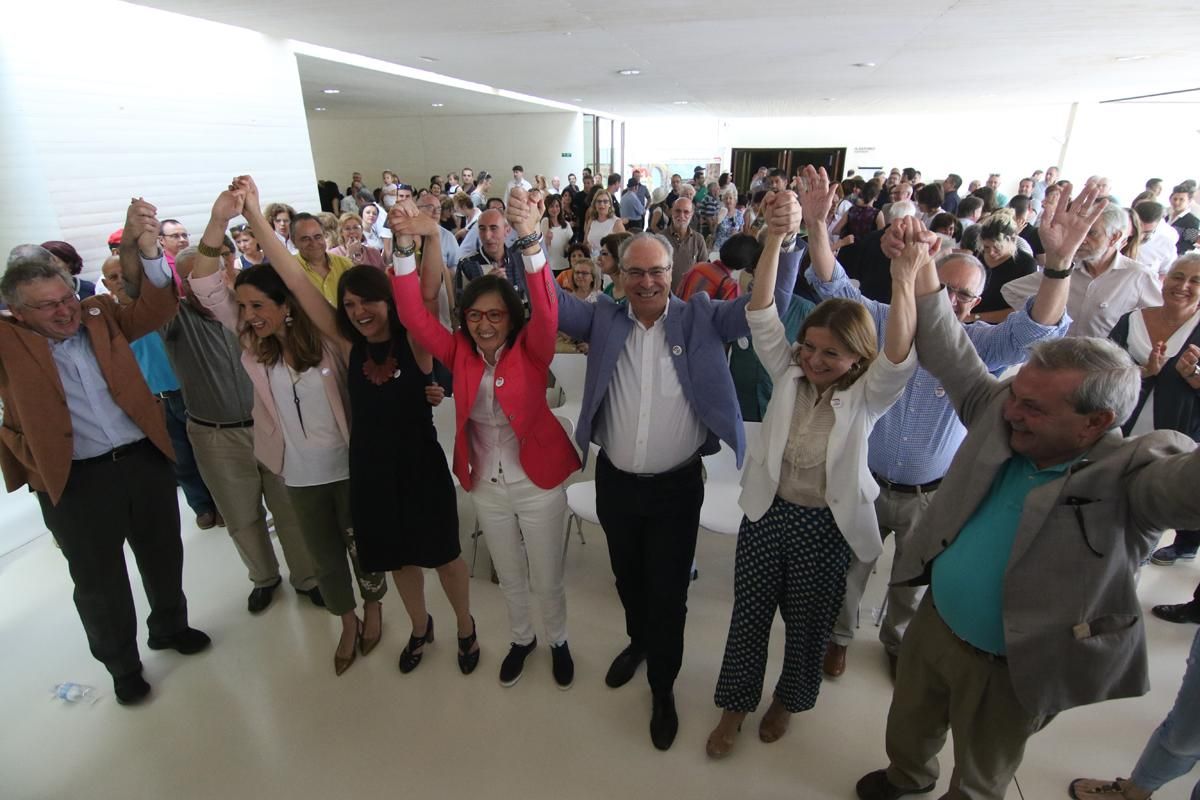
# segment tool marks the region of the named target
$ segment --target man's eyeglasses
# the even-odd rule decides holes
[[[60,307],[69,307],[78,303],[80,299],[73,293],[56,300],[47,301],[40,303],[32,304],[22,303],[28,309],[38,311],[55,311]]]
[[[490,323],[498,324],[508,317],[508,310],[498,309],[491,309],[486,311],[482,311],[474,309],[469,309],[465,311],[465,319],[471,323],[479,323],[485,316]]]
[[[163,238],[181,240],[186,240],[189,238],[189,234],[185,232],[180,233],[162,234]]]
[[[979,295],[974,294],[964,289],[955,288],[948,285],[946,287],[947,292],[953,297],[957,298],[960,302],[969,303],[974,301],[979,298]]]
[[[621,272],[629,279],[635,281],[639,281],[647,277],[657,280],[670,272],[670,268],[655,267],[647,270],[639,269],[622,269]]]

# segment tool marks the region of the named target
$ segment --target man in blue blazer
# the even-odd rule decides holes
[[[671,294],[672,246],[665,237],[645,232],[623,242],[618,259],[628,304],[618,304],[605,297],[588,304],[559,289],[559,329],[570,337],[589,342],[586,382],[575,437],[586,458],[590,441],[601,447],[596,470],[597,512],[606,535],[618,593],[623,604],[630,643],[614,660],[605,680],[614,689],[628,682],[643,659],[654,699],[650,730],[653,743],[661,751],[670,748],[679,726],[673,699],[673,684],[681,665],[687,594],[704,492],[700,456],[718,452],[722,440],[734,450],[740,465],[745,446],[741,416],[725,352],[725,343],[750,335],[744,308],[749,296],[727,302],[713,301],[702,292],[686,303]],[[786,309],[801,255],[792,251],[802,212],[793,193],[781,193],[767,198],[768,223],[788,233],[776,304]]]

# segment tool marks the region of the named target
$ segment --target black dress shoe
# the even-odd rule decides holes
[[[253,614],[258,614],[265,610],[271,603],[274,593],[281,583],[281,578],[277,578],[274,583],[267,586],[259,587],[253,589],[248,598],[247,605],[248,611]]]
[[[139,671],[114,678],[114,691],[118,703],[122,705],[135,705],[147,697],[151,689],[150,685],[141,677],[143,672]]]
[[[210,637],[201,631],[190,627],[165,637],[149,637],[148,646],[154,650],[173,649],[184,655],[189,655],[197,653],[207,648],[211,642]]]
[[[1152,613],[1159,618],[1172,623],[1200,623],[1200,602],[1193,601],[1182,604],[1160,605],[1152,607]]]
[[[923,788],[907,789],[896,786],[887,779],[887,769],[882,769],[867,774],[856,783],[856,792],[860,800],[893,800],[909,794],[925,794],[934,790],[936,784],[931,784]]]
[[[654,693],[652,715],[650,723],[650,733],[653,744],[657,749],[665,751],[670,748],[676,736],[678,729],[678,720],[672,692]]]
[[[314,586],[311,588],[306,590],[298,589],[296,590],[298,594],[306,597],[311,601],[313,605],[321,608],[325,608],[325,602],[318,586]]]
[[[645,660],[646,656],[645,652],[631,643],[613,661],[605,677],[606,684],[612,688],[618,688],[629,682],[634,675],[640,663]]]

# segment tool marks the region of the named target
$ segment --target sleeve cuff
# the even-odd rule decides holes
[[[157,288],[164,288],[170,285],[174,279],[170,268],[166,261],[165,257],[160,249],[159,257],[153,259],[147,258],[139,253],[139,257],[141,261],[144,274],[151,284]]]
[[[761,309],[747,309],[746,314],[748,322],[752,323],[770,321],[778,316],[774,302],[772,305]]]
[[[541,249],[532,255],[521,254],[526,273],[536,273],[542,270],[546,264],[546,259],[543,251]]]
[[[397,276],[402,276],[410,274],[416,271],[416,259],[414,255],[404,257],[394,256],[393,265],[394,271]]]

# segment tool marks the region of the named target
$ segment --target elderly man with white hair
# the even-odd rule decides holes
[[[1162,305],[1162,295],[1157,273],[1118,252],[1130,233],[1130,222],[1128,212],[1115,203],[1110,203],[1091,227],[1077,251],[1069,273],[1070,287],[1067,310],[1073,321],[1067,336],[1087,336],[1106,337],[1121,317],[1133,310]],[[1043,279],[1061,277],[1060,271],[1047,269],[1007,283],[1000,289],[1004,300],[1015,309],[1024,308],[1027,300],[1034,295]],[[1103,197],[1103,186],[1096,185],[1098,191]]]

